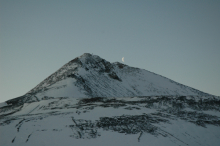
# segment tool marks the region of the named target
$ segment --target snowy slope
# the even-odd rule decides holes
[[[212,96],[208,94],[186,86],[173,81],[169,79],[164,77],[145,70],[132,67],[116,62],[117,63],[111,63],[103,59],[98,56],[86,53],[81,56],[74,59],[66,64],[57,71],[51,75],[30,91],[19,99],[20,101],[25,102],[31,102],[41,100],[44,98],[53,97],[72,97],[76,98],[81,97],[123,97],[144,96],[167,95],[180,95],[189,96],[187,95]]]
[[[220,100],[215,98],[206,98],[202,99],[196,96],[153,96],[151,97],[133,97],[111,98],[103,98],[99,97],[93,98],[59,98],[37,101],[39,102],[26,103],[22,105],[13,105],[6,107],[0,109],[0,145],[8,146],[25,145],[31,146],[46,145],[62,146],[75,145],[92,145],[101,146],[106,145],[110,146],[114,145],[127,146],[139,145],[146,146],[187,146],[219,146],[220,140],[220,108],[219,106]],[[8,110],[12,112],[8,115],[4,115]]]

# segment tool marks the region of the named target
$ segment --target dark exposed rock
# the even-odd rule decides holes
[[[108,74],[110,78],[111,77],[113,79],[120,81],[122,81],[117,75],[115,72],[112,72]]]
[[[92,97],[94,98],[89,98],[81,99],[79,103],[90,103],[99,102],[103,102],[103,98],[101,97]]]

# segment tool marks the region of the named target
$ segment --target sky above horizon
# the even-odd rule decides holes
[[[67,62],[85,53],[92,53],[111,62],[121,62],[124,56],[125,64],[147,70],[166,77],[180,83],[210,94],[220,96],[220,0],[186,0],[182,1],[172,0],[112,0],[110,1],[104,0],[21,0],[17,1],[11,0],[0,0],[0,103],[25,94],[50,75],[56,71]]]

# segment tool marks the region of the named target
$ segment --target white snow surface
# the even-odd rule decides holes
[[[6,102],[2,102],[1,104],[0,102],[0,108],[8,105]]]
[[[43,91],[37,94],[36,97],[38,97],[38,99],[42,99],[41,98],[46,96],[49,97],[56,97],[54,98],[59,97],[87,97],[84,93],[84,91],[80,91],[80,89],[76,86],[73,84],[77,81],[75,79],[71,78],[67,79],[66,79],[59,81],[52,85],[47,88],[48,89],[47,91]]]

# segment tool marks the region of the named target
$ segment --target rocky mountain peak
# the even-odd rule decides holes
[[[75,98],[88,97],[121,97],[144,96],[167,95],[178,96],[182,95],[184,96],[188,95],[211,96],[208,94],[200,91],[178,83],[162,76],[156,74],[143,69],[135,68],[118,62],[112,63],[109,62],[99,56],[87,53],[84,54],[70,61],[54,73],[44,80],[34,88],[26,94],[18,99],[22,99],[21,103],[24,102],[30,102],[43,99],[46,97],[71,97]]]
[[[84,53],[83,55],[79,57],[80,62],[81,60],[82,66],[82,67],[86,69],[87,70],[91,69],[98,72],[110,72],[110,71],[113,67],[111,63],[103,59],[96,55],[93,55],[88,53]]]

